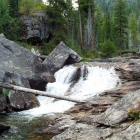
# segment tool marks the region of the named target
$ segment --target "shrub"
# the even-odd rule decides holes
[[[140,117],[140,110],[139,109],[135,109],[133,108],[129,110],[128,115],[135,120],[138,120]]]
[[[111,40],[106,40],[101,46],[101,50],[103,57],[109,57],[113,56],[117,53],[117,49],[114,43],[115,42],[109,41]]]
[[[46,9],[46,5],[42,2],[33,0],[22,0],[20,3],[20,7],[19,5],[20,9],[20,12],[23,14],[30,14],[32,10],[45,10]]]
[[[3,88],[2,91],[2,93],[6,96],[4,97],[8,97],[9,93],[9,89],[7,89]]]

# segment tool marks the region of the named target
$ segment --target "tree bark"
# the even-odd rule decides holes
[[[85,102],[83,101],[69,97],[59,95],[55,95],[47,92],[36,90],[23,87],[13,85],[6,83],[4,83],[0,82],[0,87],[12,90],[26,92],[32,94],[44,96],[50,97],[62,100],[70,101],[73,102],[80,103]]]
[[[79,26],[80,38],[80,42],[81,50],[83,50],[83,40],[82,27],[82,22],[80,8],[80,4],[78,9],[79,13]]]

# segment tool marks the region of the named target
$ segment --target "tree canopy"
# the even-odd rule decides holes
[[[45,10],[48,17],[45,22],[49,29],[49,35],[48,39],[44,41],[45,46],[43,52],[45,54],[47,54],[54,49],[54,48],[60,41],[64,41],[67,45],[82,55],[87,56],[92,56],[93,58],[98,56],[98,52],[102,52],[104,46],[106,46],[111,42],[117,48],[118,54],[127,49],[135,49],[139,45],[140,35],[140,20],[139,16],[140,12],[140,0],[133,0],[129,1],[125,0],[77,0],[78,7],[74,8],[72,5],[72,0],[48,0],[48,5],[46,5],[40,0],[0,0],[0,32],[3,32],[6,36],[6,37],[10,39],[17,40],[19,36],[18,30],[22,24],[19,24],[19,18],[23,13],[29,16],[33,16],[31,11],[36,10]],[[107,47],[103,50],[109,50]],[[110,56],[112,56],[108,53],[105,53]]]

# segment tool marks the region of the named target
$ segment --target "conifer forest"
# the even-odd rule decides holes
[[[45,11],[49,18],[45,21],[49,28],[49,37],[41,42],[42,46],[39,51],[43,54],[49,54],[55,47],[61,41],[65,42],[68,46],[80,54],[84,57],[94,58],[101,57],[110,57],[120,55],[124,51],[138,51],[140,43],[140,0],[76,0],[76,7],[73,6],[73,0],[47,0],[47,4],[45,4],[40,0],[0,0],[0,33],[2,33],[9,39],[21,43],[19,39],[20,37],[20,32],[22,25],[19,20],[21,15],[31,15],[31,11],[34,10],[38,11],[41,10]],[[26,44],[26,40],[23,46],[29,48],[30,44]]]

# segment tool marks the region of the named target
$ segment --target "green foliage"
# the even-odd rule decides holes
[[[17,18],[19,15],[18,2],[18,0],[9,0],[9,15],[14,18]]]
[[[56,46],[54,42],[52,41],[51,41],[48,43],[43,42],[43,48],[41,50],[43,55],[48,55],[53,51]]]
[[[127,1],[125,0],[116,0],[114,15],[115,25],[115,30],[116,42],[116,46],[120,49],[120,53],[121,55],[121,51],[126,48],[127,44],[127,40],[128,28],[128,21],[127,17],[128,19],[127,8]]]
[[[87,19],[89,5],[90,3],[91,11],[92,15],[94,12],[94,0],[78,0],[78,2],[80,9],[81,13],[85,15],[82,16],[86,16]]]
[[[4,0],[0,0],[0,33],[4,33],[5,36],[9,39],[13,40],[17,40],[18,38],[18,23],[16,18],[12,18],[9,14],[8,3]]]
[[[35,51],[36,50],[38,49],[34,46],[27,43],[17,42],[18,44],[19,45],[29,50],[31,50],[33,47]]]
[[[109,57],[114,56],[117,52],[116,46],[115,46],[114,42],[110,41],[111,40],[106,40],[101,46],[101,50],[103,57]]]
[[[81,52],[81,56],[86,59],[88,58],[93,59],[97,57],[99,55],[95,52],[97,51],[84,50]]]
[[[61,41],[65,41],[68,34],[67,13],[67,3],[63,0],[56,1],[54,0],[48,0],[49,4],[47,7],[47,12],[49,16],[49,20],[48,18],[46,22],[48,24],[50,28],[50,32],[48,33],[50,33],[49,42],[51,45],[50,47],[52,48],[53,43],[54,45],[55,46],[61,42]]]
[[[134,119],[134,120],[138,120],[140,117],[140,110],[138,109],[130,109],[128,113],[128,115]]]
[[[136,18],[136,14],[133,13],[131,14],[130,15],[129,27],[130,31],[130,38],[131,44],[130,44],[132,47],[133,50],[136,46],[137,48],[137,46],[139,43],[139,36],[138,27],[138,23]]]
[[[9,90],[4,88],[2,88],[2,93],[6,96],[4,97],[8,97],[9,93]]]
[[[109,40],[111,37],[111,30],[110,19],[110,15],[108,9],[106,9],[105,18],[105,40]]]
[[[103,13],[101,12],[101,8],[98,6],[96,6],[95,13],[95,21],[96,21],[94,25],[95,34],[96,38],[96,47],[98,50],[99,47],[99,45],[102,41],[102,37],[103,39],[102,34],[103,29],[102,31],[101,28],[102,26],[103,28],[103,21],[102,23]]]
[[[35,5],[33,9],[34,10],[46,10],[46,5],[42,2],[37,1],[36,0]]]
[[[100,5],[101,8],[104,13],[106,12],[106,9],[108,9],[110,14],[114,15],[113,14],[114,10],[114,0],[95,0],[95,4],[98,5]]]
[[[22,0],[19,5],[20,11],[22,14],[31,14],[31,11],[34,10],[46,10],[46,5],[44,3],[37,0],[38,1],[32,0]]]

